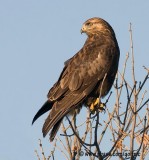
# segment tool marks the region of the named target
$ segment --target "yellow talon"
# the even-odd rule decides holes
[[[100,103],[100,101],[98,97],[94,103],[94,107],[95,106]]]
[[[100,101],[98,97],[96,100],[96,101],[91,104],[90,109],[91,111],[95,111],[95,107],[99,104]]]
[[[104,103],[100,103],[100,108],[104,108],[105,104]]]
[[[92,103],[90,107],[90,110],[93,111],[94,109],[94,104]]]
[[[102,104],[99,98],[97,98],[96,101],[91,104],[90,109],[92,113],[96,112],[94,111],[98,109],[99,111],[103,111],[105,106],[105,104],[103,102]]]

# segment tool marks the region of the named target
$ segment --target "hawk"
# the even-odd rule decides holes
[[[47,97],[48,99],[37,113],[33,119],[32,123],[34,123],[41,115],[50,110],[50,112],[43,126],[42,130],[44,138],[51,129],[50,136],[50,141],[53,141],[60,126],[63,119],[67,114],[83,105],[92,108],[100,102],[99,94],[101,98],[107,95],[111,88],[113,84],[118,68],[119,59],[120,53],[119,48],[114,31],[108,22],[100,18],[95,17],[87,20],[82,26],[81,33],[86,33],[87,39],[82,49],[78,52],[71,58],[66,61],[63,69],[57,81],[49,91]]]

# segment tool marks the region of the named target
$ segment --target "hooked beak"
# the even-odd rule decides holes
[[[80,32],[81,34],[85,32],[81,29]]]
[[[85,27],[83,26],[80,31],[82,33],[80,34],[85,33]]]

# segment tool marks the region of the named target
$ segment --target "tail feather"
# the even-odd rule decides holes
[[[54,139],[59,129],[62,122],[63,118],[61,119],[56,123],[52,129],[52,130],[50,134],[50,141],[51,143]]]
[[[51,111],[48,116],[47,119],[46,119],[42,129],[43,134],[44,138],[51,129],[50,137],[50,141],[52,141],[54,138],[60,126],[61,122],[63,118],[64,117],[71,111],[75,109],[80,103],[82,103],[83,100],[85,96],[84,95],[83,93],[82,95],[78,95],[75,100],[70,97],[65,98],[60,101],[55,102],[53,106]],[[68,98],[70,99],[68,101]],[[78,99],[79,97],[79,101]]]
[[[59,114],[59,111],[57,115],[55,112],[55,116],[51,118],[51,114],[48,115],[47,119],[46,119],[42,129],[43,135],[44,138],[51,129],[51,134],[53,129],[54,130],[58,127],[56,127],[58,123],[59,125],[59,123],[63,117],[60,116],[61,111]],[[50,114],[52,112],[51,110]]]
[[[42,115],[51,109],[53,105],[53,102],[46,101],[44,104],[39,110],[36,114],[33,119],[32,124]]]

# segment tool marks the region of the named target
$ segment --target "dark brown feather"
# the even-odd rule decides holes
[[[54,139],[56,135],[56,134],[58,131],[62,122],[63,118],[59,120],[54,126],[51,131],[50,136],[50,141],[51,143]],[[45,136],[44,134],[43,136]]]

